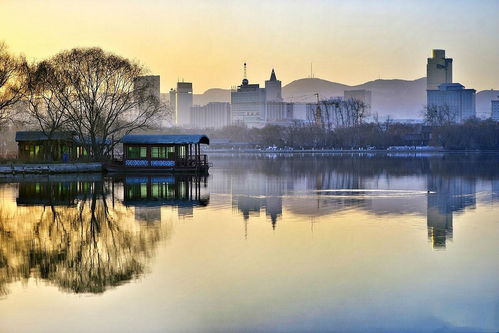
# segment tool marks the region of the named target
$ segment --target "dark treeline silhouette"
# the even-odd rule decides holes
[[[266,147],[270,146],[283,147],[290,147],[296,149],[308,149],[317,148],[329,149],[333,148],[350,149],[373,147],[380,149],[385,149],[391,146],[436,146],[451,150],[497,150],[499,146],[499,123],[492,120],[483,120],[473,119],[461,124],[448,124],[440,126],[426,126],[419,124],[408,124],[387,122],[381,123],[377,122],[360,124],[356,126],[336,128],[329,130],[313,125],[297,123],[289,126],[268,125],[262,128],[249,128],[242,126],[231,126],[220,129],[206,129],[205,132],[213,139],[222,139],[229,140],[228,145],[239,146],[243,145],[253,147]],[[171,131],[178,132],[191,132],[191,130],[185,130],[177,128]]]

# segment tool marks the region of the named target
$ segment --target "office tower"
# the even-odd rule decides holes
[[[191,126],[194,128],[222,128],[230,125],[230,104],[225,102],[211,102],[206,105],[202,106],[198,106],[196,105],[191,107]]]
[[[266,117],[265,112],[265,104],[266,96],[265,89],[259,87],[259,84],[250,84],[246,76],[246,64],[244,64],[244,78],[241,85],[236,88],[233,88],[231,92],[231,114],[232,122],[236,124],[243,124],[249,127],[264,127]]]
[[[476,116],[475,99],[476,91],[473,89],[465,89],[464,86],[458,83],[445,83],[440,85],[438,90],[427,90],[427,103],[428,107],[432,107],[445,108],[449,113],[451,121],[460,123]]]
[[[266,102],[282,102],[282,92],[281,81],[277,80],[276,75],[274,70],[273,68],[269,80],[265,81]]]
[[[438,90],[440,84],[447,83],[452,83],[452,65],[453,59],[449,58],[445,58],[445,50],[438,49],[434,49],[432,58],[427,58],[427,90]]]
[[[190,110],[192,106],[193,102],[193,94],[192,83],[188,82],[177,82],[177,87],[175,95],[176,95],[176,102],[175,106],[176,114],[176,121],[177,125],[182,126],[189,126],[191,122],[190,115]]]

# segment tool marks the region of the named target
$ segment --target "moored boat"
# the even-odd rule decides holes
[[[201,154],[201,144],[209,145],[209,138],[205,135],[200,134],[186,135],[160,134],[155,134],[151,135],[127,135],[122,138],[123,148],[123,157],[121,161],[116,161],[103,165],[108,172],[114,172],[127,173],[131,172],[150,173],[160,172],[183,173],[208,173],[209,165],[206,154]]]

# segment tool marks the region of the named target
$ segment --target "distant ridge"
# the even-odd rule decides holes
[[[415,119],[422,118],[422,111],[426,102],[426,77],[413,80],[391,79],[379,79],[352,86],[317,78],[304,78],[293,81],[283,87],[283,97],[287,102],[305,103],[316,102],[315,93],[319,93],[320,98],[326,98],[342,96],[345,90],[362,89],[372,90],[372,112],[377,113],[381,117],[389,116],[397,119]],[[206,91],[202,94],[194,94],[193,99],[193,103],[199,105],[204,105],[210,102],[230,102],[230,89],[213,88]],[[476,100],[477,116],[482,117],[486,117],[490,116],[490,99],[499,99],[499,90],[486,90],[477,92]]]

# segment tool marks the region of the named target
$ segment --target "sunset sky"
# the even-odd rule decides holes
[[[193,82],[195,92],[200,93],[209,88],[229,88],[240,83],[242,76],[242,62],[248,62],[248,79],[260,83],[267,79],[273,66],[284,84],[310,75],[310,65],[312,61],[316,77],[352,85],[380,78],[416,79],[425,76],[426,60],[433,48],[446,48],[447,56],[454,58],[454,80],[477,90],[499,88],[499,1],[394,1],[273,0],[269,1],[187,0],[80,0],[0,0],[0,10],[4,16],[0,22],[0,40],[4,39],[13,53],[22,53],[29,58],[39,60],[71,47],[98,46],[123,56],[140,61],[154,74],[161,74],[161,91],[166,92],[175,85],[178,78]]]

